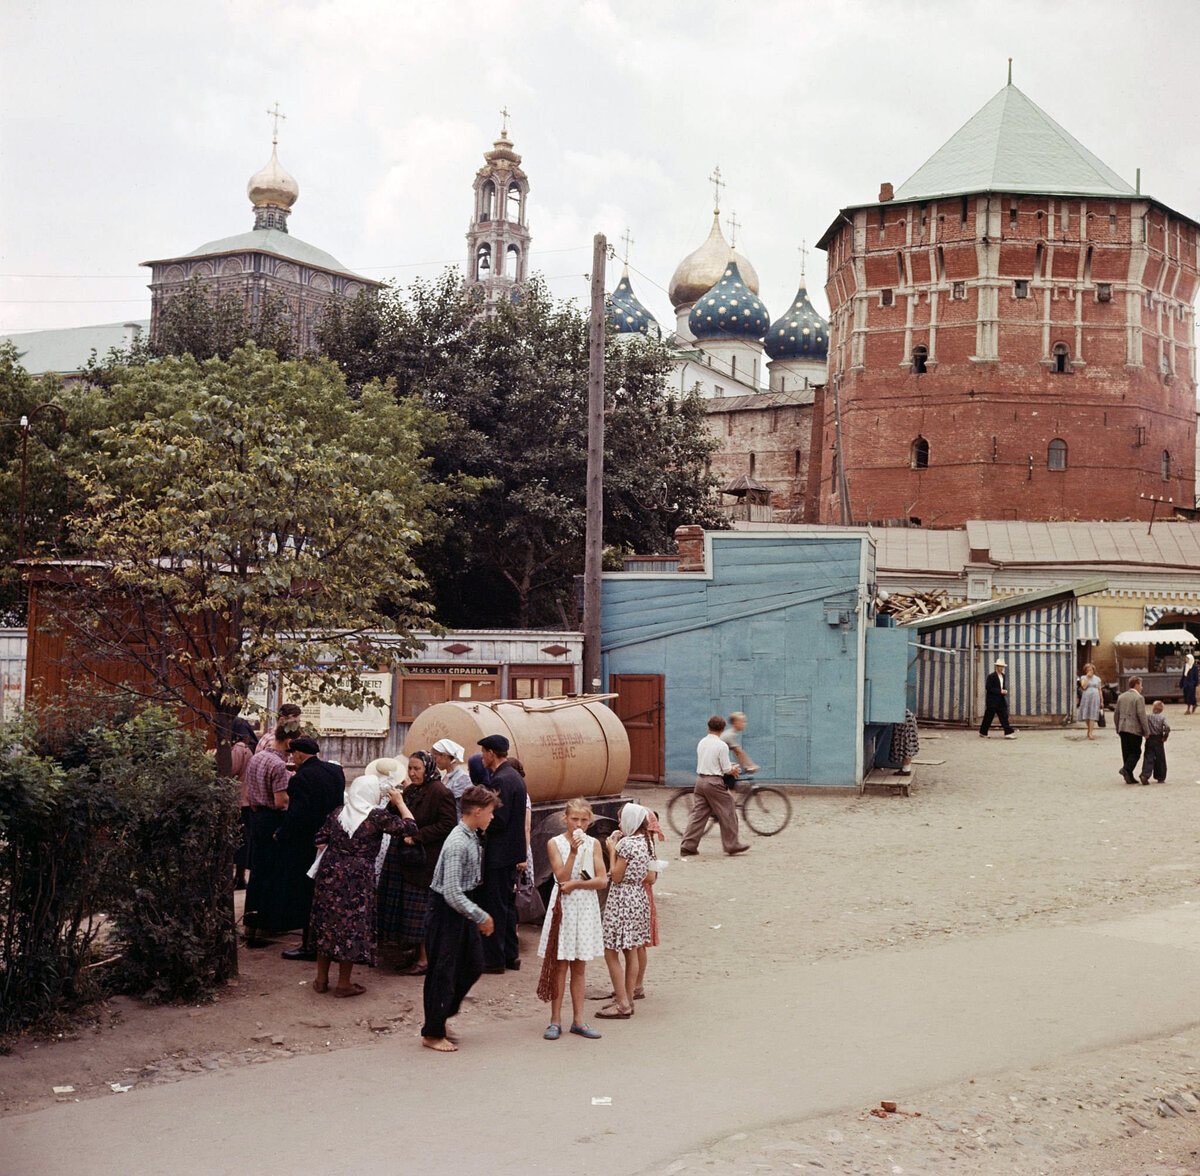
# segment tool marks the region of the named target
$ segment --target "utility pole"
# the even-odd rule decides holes
[[[604,234],[595,234],[592,267],[589,336],[588,431],[584,589],[584,650],[583,659],[584,693],[600,693],[602,685],[601,664],[601,575],[603,540],[604,377],[605,371],[604,355],[606,328],[604,308],[607,243]]]

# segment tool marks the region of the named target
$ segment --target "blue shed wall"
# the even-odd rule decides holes
[[[873,565],[869,540],[856,536],[712,534],[708,570],[705,574],[605,575],[602,588],[602,640],[605,674],[661,673],[665,680],[665,760],[667,783],[684,786],[694,780],[696,743],[705,733],[708,716],[741,710],[747,714],[746,748],[761,768],[758,779],[778,782],[850,786],[858,784],[857,760],[862,737],[858,699],[863,671],[860,600],[870,599],[865,582]]]

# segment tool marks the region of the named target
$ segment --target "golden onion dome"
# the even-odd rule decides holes
[[[751,263],[741,254],[732,250],[723,235],[719,222],[719,214],[715,214],[709,236],[701,246],[682,260],[673,274],[668,293],[674,309],[694,303],[721,280],[732,258],[736,262],[744,285],[756,295],[759,290],[759,278]]]
[[[273,145],[271,160],[250,178],[247,185],[247,194],[254,208],[275,207],[290,210],[299,197],[299,187],[297,182],[279,163],[275,146]]]

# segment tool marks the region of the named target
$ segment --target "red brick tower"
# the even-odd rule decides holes
[[[845,208],[819,244],[828,252],[829,376],[818,486],[820,520],[838,522],[911,518],[936,528],[959,525],[969,518],[1045,520],[1148,517],[1146,494],[1194,505],[1196,385],[1193,301],[1198,271],[1197,223],[1132,188],[1009,83],[896,192],[886,183],[876,203]]]

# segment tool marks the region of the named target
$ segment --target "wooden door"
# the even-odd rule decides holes
[[[619,696],[614,702],[614,708],[628,735],[631,756],[629,779],[635,781],[662,783],[665,777],[664,700],[664,676],[643,674],[610,675],[610,690]]]

